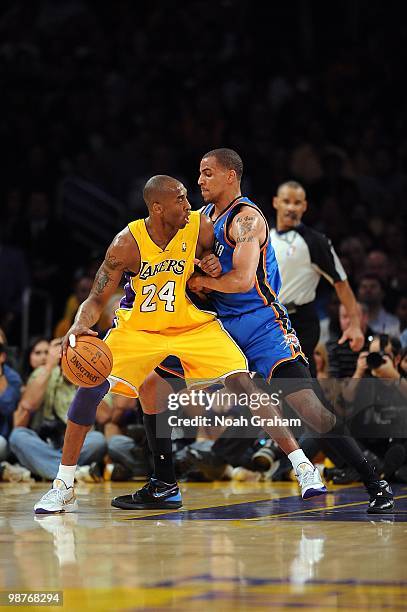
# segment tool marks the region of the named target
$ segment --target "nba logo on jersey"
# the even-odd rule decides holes
[[[186,252],[187,248],[186,242],[182,242],[182,252]]]

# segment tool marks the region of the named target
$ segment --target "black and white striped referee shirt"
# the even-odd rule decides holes
[[[321,233],[301,223],[293,229],[286,231],[278,232],[274,227],[270,231],[271,241],[275,251],[282,281],[282,285],[279,295],[280,300],[284,305],[293,304],[300,306],[315,301],[316,291],[321,275],[325,277],[332,285],[339,281],[343,281],[347,279],[345,271],[329,239]]]

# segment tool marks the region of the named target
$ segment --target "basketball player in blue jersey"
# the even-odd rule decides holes
[[[269,383],[275,378],[287,379],[285,399],[311,428],[318,433],[323,432],[323,428],[318,426],[318,421],[323,422],[326,409],[322,405],[314,391],[308,365],[295,332],[292,328],[286,310],[280,303],[277,297],[281,284],[280,276],[265,217],[260,210],[251,200],[241,195],[240,182],[243,171],[243,164],[239,155],[231,149],[217,149],[205,154],[200,165],[199,184],[205,204],[203,211],[213,220],[215,236],[215,252],[221,262],[223,274],[215,278],[196,274],[188,281],[189,288],[195,292],[210,291],[210,300],[227,331],[243,350],[249,362],[249,369],[256,372]],[[366,461],[355,441],[342,435],[338,424],[332,431],[336,435],[329,440],[349,463],[358,471],[370,497],[368,513],[392,512],[394,508],[393,495],[387,482],[379,480],[372,466]],[[158,396],[147,388],[156,389],[160,386],[156,372],[149,377],[145,390],[144,405],[150,404],[153,411],[153,399]],[[171,357],[159,367],[180,373],[177,365]],[[205,273],[213,263],[212,259],[205,258],[198,264]],[[350,328],[343,336],[352,342],[354,330]]]

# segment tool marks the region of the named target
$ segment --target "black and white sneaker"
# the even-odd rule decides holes
[[[143,487],[134,493],[113,498],[111,505],[118,508],[131,510],[160,509],[176,509],[182,507],[182,498],[177,483],[169,484],[151,477],[149,482]]]
[[[389,514],[394,512],[395,504],[392,489],[386,480],[381,480],[374,483],[367,485],[367,489],[370,496],[369,507],[368,505],[367,513],[372,514]]]

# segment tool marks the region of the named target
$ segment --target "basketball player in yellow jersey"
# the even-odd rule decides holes
[[[94,423],[97,406],[108,390],[130,396],[135,396],[147,375],[169,354],[178,355],[183,365],[187,380],[203,383],[230,378],[248,371],[245,355],[224,330],[213,314],[203,312],[194,306],[185,293],[186,283],[194,269],[194,258],[210,260],[214,239],[213,226],[209,219],[191,210],[185,187],[177,179],[160,175],[152,178],[146,183],[143,194],[149,213],[149,217],[131,223],[115,237],[96,276],[90,295],[79,308],[74,323],[63,340],[63,350],[80,335],[97,335],[90,327],[96,324],[107,302],[116,290],[124,272],[128,279],[125,295],[118,310],[114,326],[105,340],[113,352],[113,369],[109,380],[94,388],[79,388],[69,410],[61,464],[52,489],[34,506],[37,513],[71,511],[76,509],[73,482],[76,465],[86,433]],[[170,441],[168,451],[154,455],[156,476],[167,482],[174,483]],[[156,415],[145,415],[144,419],[147,435],[155,437]],[[166,496],[169,508],[181,506],[179,492],[175,484],[176,493]],[[220,275],[220,266],[213,255],[213,275]]]
[[[214,239],[213,222],[196,212],[191,212],[185,188],[179,181],[167,176],[155,176],[148,181],[144,189],[144,197],[149,213],[148,218],[131,223],[114,239],[96,276],[90,295],[80,307],[74,323],[63,341],[63,350],[80,335],[96,335],[90,328],[97,322],[106,303],[116,290],[124,272],[129,278],[126,293],[117,312],[116,324],[105,339],[113,354],[113,370],[109,379],[113,392],[133,396],[143,391],[142,384],[147,375],[171,353],[181,360],[187,381],[201,384],[224,380],[229,390],[249,396],[259,392],[247,372],[246,359],[241,350],[223,329],[213,315],[198,310],[188,299],[185,292],[186,282],[193,273],[195,257],[209,263],[206,271],[217,277],[221,271],[217,259],[211,255]],[[73,512],[77,507],[73,486],[75,469],[85,435],[94,422],[97,407],[110,387],[106,381],[97,387],[79,389],[69,409],[61,464],[53,486],[35,506],[35,513]],[[182,503],[173,468],[171,435],[167,417],[163,412],[160,435],[157,437],[157,415],[146,410],[143,419],[154,462],[154,475],[140,491],[113,499],[112,505],[128,509],[161,508],[179,508]],[[274,438],[286,452],[301,451],[288,427],[276,425]],[[281,416],[277,406],[258,407],[258,415],[280,421]],[[168,430],[164,436],[162,426]]]

